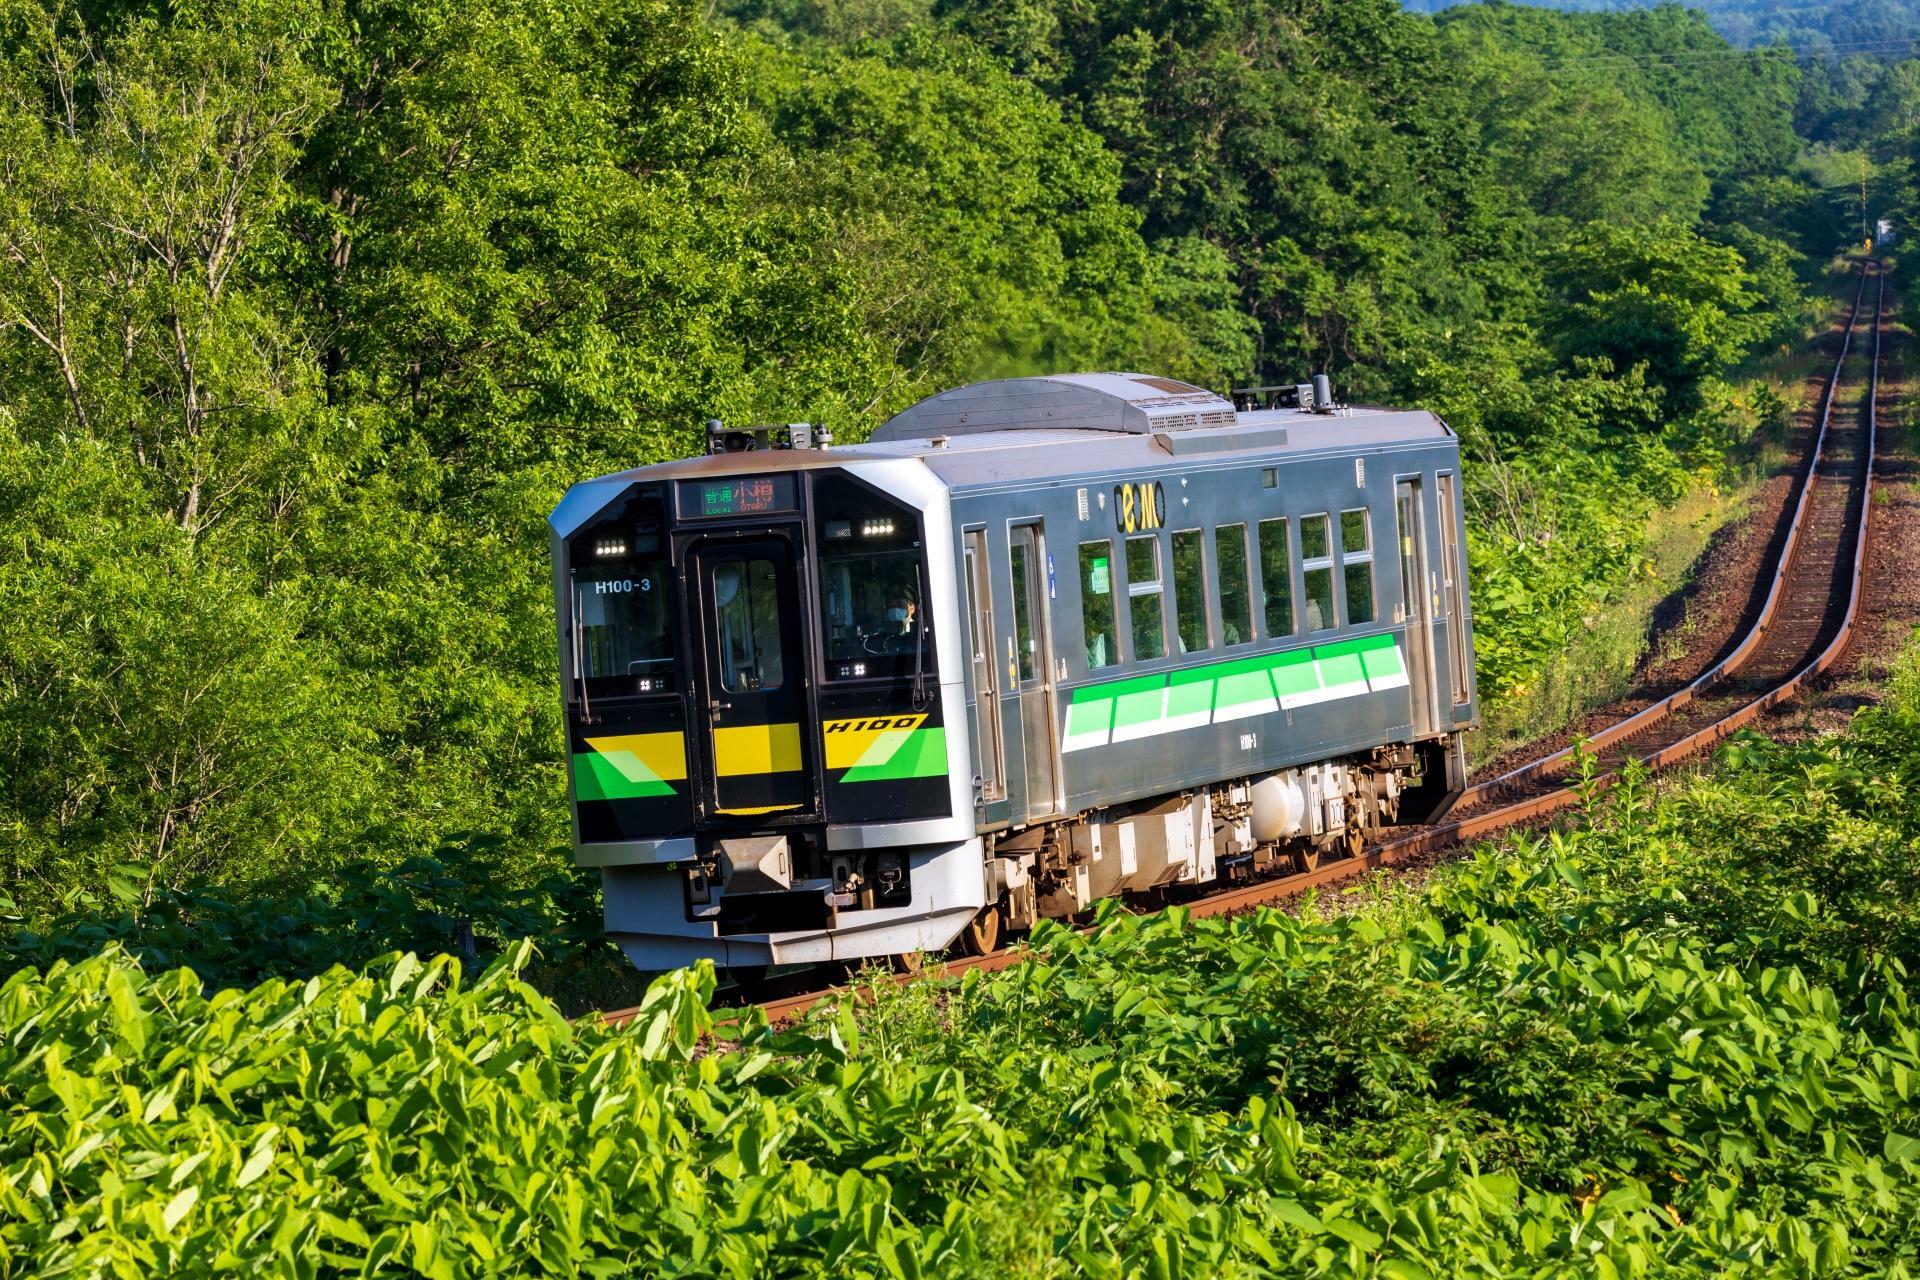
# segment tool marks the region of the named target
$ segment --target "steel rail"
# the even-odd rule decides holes
[[[1738,670],[1757,649],[1770,631],[1802,532],[1827,440],[1834,398],[1850,351],[1869,276],[1863,271],[1842,338],[1842,346],[1823,392],[1816,434],[1798,490],[1798,497],[1785,539],[1775,560],[1769,590],[1755,623],[1732,651],[1680,690],[1585,738],[1584,749],[1597,751],[1633,737],[1695,700],[1700,694]],[[1573,759],[1575,747],[1571,745],[1466,789],[1455,803],[1456,809],[1481,803],[1510,787],[1548,774]],[[1884,279],[1881,275],[1881,296],[1884,300]]]
[[[1543,817],[1579,802],[1584,789],[1603,789],[1619,778],[1617,770],[1534,797],[1382,840],[1355,857],[1327,863],[1314,869],[1208,895],[1184,906],[1193,918],[1208,918],[1249,910]],[[1733,734],[1798,693],[1837,662],[1851,642],[1863,592],[1877,444],[1877,398],[1884,320],[1885,270],[1879,275],[1871,360],[1862,420],[1865,440],[1849,593],[1840,624],[1821,652],[1767,692],[1692,734],[1637,758],[1651,769],[1665,768]],[[1787,536],[1773,565],[1769,591],[1756,623],[1733,650],[1685,688],[1586,739],[1589,749],[1617,743],[1647,729],[1740,668],[1759,647],[1770,628],[1789,578],[1827,442],[1834,399],[1851,351],[1868,277],[1863,270],[1836,362],[1823,394],[1816,435]],[[916,973],[894,975],[893,982],[957,976],[969,970],[998,971],[1023,962],[1029,953],[1020,948],[1003,948],[989,954],[934,961]],[[822,1002],[859,993],[860,988],[835,987],[757,1002],[757,1006],[775,1023],[798,1016]],[[1474,803],[1500,788],[1536,778],[1574,755],[1571,746],[1467,790],[1461,803]],[[624,1025],[637,1010],[626,1009],[594,1015],[610,1025]]]

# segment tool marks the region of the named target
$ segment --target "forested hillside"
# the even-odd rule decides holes
[[[231,895],[316,893],[478,832],[497,886],[527,885],[554,868],[566,828],[543,516],[572,480],[689,451],[702,418],[818,421],[848,440],[928,392],[984,375],[1109,366],[1168,373],[1217,387],[1328,371],[1346,395],[1428,404],[1459,429],[1469,454],[1482,684],[1495,704],[1522,698],[1545,664],[1642,565],[1648,511],[1714,474],[1728,446],[1780,411],[1741,372],[1802,334],[1824,258],[1854,234],[1844,204],[1799,165],[1799,66],[1784,53],[1739,54],[1687,12],[1573,17],[1500,6],[1415,16],[1389,0],[1243,0],[1201,8],[1152,0],[1086,7],[1036,0],[751,0],[717,16],[682,0],[460,0],[82,6],[0,1],[0,876],[25,922],[143,911],[196,884]]]
[[[1920,37],[1920,5],[1913,0],[1717,0],[1687,0],[1683,7],[1704,13],[1718,31],[1740,46],[1781,42],[1809,50],[1844,53],[1871,52],[1899,57],[1911,52],[1914,41]],[[1538,0],[1540,7],[1566,11],[1617,12],[1655,7],[1649,0]],[[1504,4],[1505,0],[1406,0],[1407,9],[1432,14],[1466,3]]]

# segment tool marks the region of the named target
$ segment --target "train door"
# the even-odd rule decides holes
[[[1437,478],[1438,519],[1441,542],[1442,601],[1445,607],[1451,702],[1456,708],[1468,704],[1471,696],[1467,618],[1463,597],[1464,576],[1461,564],[1458,515],[1456,509],[1455,476],[1441,473]]]
[[[1406,657],[1412,704],[1412,729],[1417,738],[1438,732],[1434,684],[1432,608],[1427,587],[1427,553],[1419,477],[1396,480],[1395,492],[1402,600],[1402,619],[1406,625],[1408,651]]]
[[[1036,521],[1009,528],[1010,578],[1014,617],[1012,674],[1017,682],[1024,761],[1026,814],[1029,818],[1054,814],[1059,811],[1058,752],[1055,736],[1054,676],[1050,642],[1046,554],[1042,523]]]
[[[701,539],[688,552],[688,574],[695,598],[692,625],[708,714],[693,718],[703,726],[705,780],[700,796],[701,818],[809,815],[817,810],[807,747],[817,737],[809,726],[795,553],[789,539],[762,537]]]
[[[969,636],[971,652],[970,680],[974,706],[975,775],[979,801],[995,802],[1005,797],[1000,695],[988,552],[986,530],[970,530],[964,534],[964,563]]]

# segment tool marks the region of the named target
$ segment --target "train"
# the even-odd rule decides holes
[[[926,397],[849,446],[803,423],[736,429],[709,422],[704,454],[591,479],[570,488],[549,519],[575,861],[602,875],[606,931],[639,969],[660,971],[706,958],[746,976],[774,967],[986,950],[1044,917],[1075,918],[1110,896],[1164,901],[1356,854],[1381,827],[1433,820],[1465,787],[1464,737],[1478,722],[1457,437],[1432,412],[1336,404],[1326,380],[1222,393],[1137,372],[992,379]]]

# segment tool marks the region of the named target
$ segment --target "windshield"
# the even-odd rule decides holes
[[[676,687],[669,572],[664,542],[662,504],[657,494],[644,494],[628,501],[577,535],[571,543],[575,665],[590,698],[668,692]]]
[[[924,596],[924,554],[918,514],[849,477],[817,476],[814,483],[815,524],[821,560],[821,614],[826,674],[829,680],[912,676],[917,669],[930,675],[934,669],[934,651]]]

